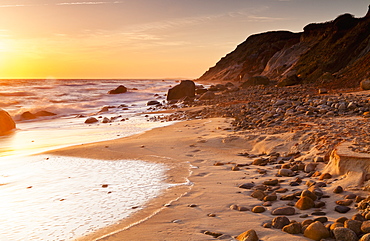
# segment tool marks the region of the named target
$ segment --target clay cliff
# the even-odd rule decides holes
[[[297,33],[286,31],[277,31],[262,33],[250,36],[233,51],[224,57],[200,77],[197,81],[246,81],[254,76],[265,76],[273,81],[284,83],[284,79],[294,75],[299,83],[315,83],[333,87],[357,87],[362,80],[370,77],[370,7],[366,16],[359,18],[347,13],[339,16],[334,20],[323,23],[311,23],[304,27],[303,32]]]

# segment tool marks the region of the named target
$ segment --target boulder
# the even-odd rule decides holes
[[[1,109],[0,110],[0,135],[4,135],[8,133],[17,127],[15,123],[9,114],[9,113]]]
[[[242,88],[246,88],[250,86],[265,85],[269,85],[270,83],[270,81],[268,77],[264,76],[253,76],[246,81],[242,83],[240,87]]]
[[[370,90],[370,79],[364,79],[366,80],[362,80],[360,84],[361,89],[364,90]]]
[[[366,234],[362,236],[359,241],[370,241],[370,234]]]
[[[236,240],[241,241],[259,241],[259,238],[255,230],[251,229],[252,230],[249,230],[241,234],[236,237]]]
[[[98,120],[94,117],[90,117],[86,119],[84,123],[86,124],[90,124],[98,122]]]
[[[168,90],[167,99],[168,101],[173,100],[177,100],[187,96],[188,97],[195,97],[195,84],[193,81],[189,80],[182,80],[180,84],[175,86],[172,88]]]
[[[38,111],[38,112],[34,114],[34,115],[38,117],[53,116],[57,115],[57,114],[47,111]]]
[[[322,239],[324,239],[330,237],[330,234],[327,228],[321,222],[317,221],[312,223],[305,229],[304,234],[305,237],[318,241]]]
[[[289,224],[290,224],[290,220],[287,217],[283,216],[278,216],[280,217],[275,217],[272,221],[272,227],[277,229],[281,229],[285,226]]]
[[[125,93],[127,92],[127,88],[125,86],[121,85],[119,86],[115,89],[109,91],[108,94],[118,94]]]
[[[292,74],[288,75],[278,82],[278,86],[280,87],[296,85],[300,83],[301,81],[301,79],[295,74]]]
[[[295,213],[295,209],[292,207],[279,207],[275,209],[271,212],[272,214],[273,215],[294,215]]]
[[[282,231],[283,231],[290,234],[297,234],[301,233],[301,231],[302,227],[300,223],[294,222],[291,223],[283,227]]]
[[[334,238],[335,236],[336,240],[347,241],[356,241],[358,240],[357,236],[355,232],[348,228],[340,227],[338,227],[333,230]]]
[[[20,120],[30,120],[38,118],[35,116],[35,115],[28,111],[27,111],[23,113],[22,113],[20,117]]]
[[[146,105],[149,106],[154,105],[158,105],[162,104],[158,101],[154,100],[150,101],[148,101]]]
[[[304,196],[300,198],[295,205],[295,207],[301,210],[306,210],[314,207],[315,205],[314,201],[310,198],[306,196]]]
[[[215,98],[216,96],[214,92],[212,91],[208,91],[206,92],[199,97],[199,100],[210,100]]]

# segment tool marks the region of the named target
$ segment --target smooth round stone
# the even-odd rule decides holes
[[[342,213],[348,213],[346,212],[350,211],[351,208],[350,208],[346,206],[336,206],[334,210],[337,212]]]

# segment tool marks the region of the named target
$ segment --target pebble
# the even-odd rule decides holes
[[[290,220],[287,217],[283,216],[277,216],[279,217],[275,217],[272,221],[272,227],[276,229],[281,229],[285,226],[289,224],[290,224]]]
[[[270,213],[273,215],[294,215],[295,213],[295,209],[292,207],[279,207],[275,209]]]

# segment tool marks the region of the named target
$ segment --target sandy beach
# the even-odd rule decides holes
[[[253,228],[257,233],[260,240],[311,240],[300,234],[292,235],[275,228],[264,228],[262,224],[270,222],[277,215],[272,215],[271,211],[278,207],[286,207],[292,204],[287,201],[279,200],[282,195],[290,194],[307,189],[305,182],[309,180],[320,181],[319,177],[311,178],[303,172],[296,176],[276,177],[277,171],[275,165],[249,165],[259,156],[268,158],[267,154],[278,151],[282,156],[287,155],[297,141],[293,136],[294,133],[287,133],[260,139],[252,138],[233,132],[230,126],[231,119],[223,118],[212,118],[180,122],[170,126],[152,130],[142,134],[111,141],[75,146],[46,153],[56,155],[82,157],[107,160],[134,159],[167,164],[169,168],[167,175],[167,182],[174,184],[180,184],[169,189],[157,198],[146,204],[144,209],[117,224],[102,229],[78,240],[216,240],[232,240],[236,236]],[[324,211],[329,223],[333,223],[338,217],[345,216],[349,218],[358,212],[353,208],[345,214],[334,212],[335,201],[350,193],[365,195],[366,193],[339,178],[324,180],[328,185],[321,190],[327,195],[321,199],[327,206],[305,210],[295,209],[297,213],[287,218],[300,222],[306,219],[314,219],[324,214],[312,215],[313,211]],[[286,193],[277,193],[277,200],[264,207],[266,211],[259,213],[252,212],[253,206],[261,206],[266,202],[251,197],[252,189],[238,188],[243,183],[253,183],[257,186],[262,184],[266,181],[275,178],[279,180],[278,188],[287,188]],[[348,187],[344,193],[334,194],[333,190],[340,181]],[[315,153],[307,152],[298,159],[303,160],[309,160]],[[299,177],[304,181],[293,187],[291,183]],[[276,194],[276,187],[265,192]],[[326,164],[316,163],[321,170]],[[246,152],[256,155],[245,156]],[[230,208],[233,204],[240,208]]]

